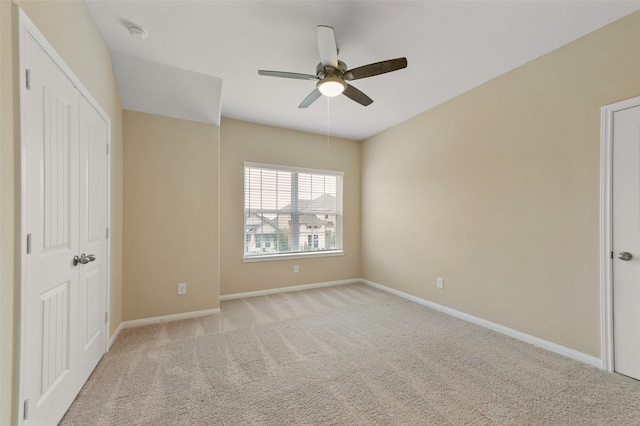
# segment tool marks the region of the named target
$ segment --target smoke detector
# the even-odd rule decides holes
[[[128,27],[129,32],[131,36],[132,37],[139,40],[142,40],[146,38],[148,34],[142,28],[133,25]]]

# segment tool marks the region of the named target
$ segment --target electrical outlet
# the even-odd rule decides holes
[[[437,288],[442,289],[444,288],[444,279],[442,277],[438,277],[437,280]]]
[[[179,283],[178,286],[178,295],[186,295],[187,293],[187,284],[185,283]]]
[[[297,264],[293,266],[293,272],[295,273],[299,273],[299,264],[298,266]]]

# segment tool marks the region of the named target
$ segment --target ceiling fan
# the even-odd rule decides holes
[[[368,96],[353,86],[346,82],[350,81],[370,77],[402,69],[407,67],[407,59],[403,57],[379,62],[366,65],[349,70],[346,64],[338,59],[338,50],[333,27],[318,25],[317,30],[318,44],[321,62],[317,66],[315,75],[279,71],[259,70],[259,75],[285,78],[317,81],[316,89],[309,94],[298,107],[306,108],[322,95],[332,97],[343,94],[363,106],[368,106],[374,101]]]

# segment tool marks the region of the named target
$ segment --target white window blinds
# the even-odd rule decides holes
[[[253,163],[245,163],[244,172],[244,223],[245,227],[244,244],[244,257],[248,258],[317,252],[330,252],[342,251],[343,220],[342,216],[343,196],[343,172],[306,169]]]

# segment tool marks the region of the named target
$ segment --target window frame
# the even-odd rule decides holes
[[[249,262],[318,257],[341,256],[345,254],[344,247],[344,171],[339,171],[329,170],[251,162],[245,161],[243,164],[243,230],[244,238],[242,260],[244,262]],[[335,197],[336,199],[336,208],[334,212],[326,214],[317,212],[326,216],[335,214],[335,225],[336,248],[305,251],[301,250],[291,252],[261,253],[249,254],[247,250],[247,237],[252,235],[247,232],[247,219],[248,215],[253,214],[247,208],[247,169],[249,168],[303,174],[330,176],[338,178]],[[297,214],[301,216],[310,213],[303,210],[298,210]],[[326,230],[323,230],[323,235],[325,235]],[[325,192],[322,194],[331,194]],[[276,247],[280,244],[276,243]]]

